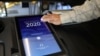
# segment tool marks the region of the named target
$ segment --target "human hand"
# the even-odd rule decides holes
[[[41,19],[41,21],[51,23],[55,25],[60,25],[61,23],[60,14],[46,14],[48,15],[44,15]]]

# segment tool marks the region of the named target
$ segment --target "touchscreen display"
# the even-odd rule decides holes
[[[20,29],[21,37],[23,44],[26,56],[43,56],[55,53],[61,52],[62,51],[57,42],[52,34],[50,30],[47,26],[46,23],[42,22],[41,22],[40,18],[43,16],[30,16],[28,17],[21,17],[17,18],[19,27]]]

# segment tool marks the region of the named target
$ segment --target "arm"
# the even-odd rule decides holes
[[[81,6],[77,6],[73,7],[73,10],[71,11],[58,11],[60,12],[53,11],[53,13],[58,14],[60,14],[61,21],[62,25],[64,23],[69,23],[74,22],[79,23],[92,20],[98,18],[100,15],[100,0],[91,0],[89,1],[84,1],[86,2],[82,5]]]

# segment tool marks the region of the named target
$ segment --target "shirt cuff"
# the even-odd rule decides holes
[[[61,14],[60,17],[62,25],[63,24],[67,23],[71,23],[72,21],[69,15],[65,13],[66,14]]]
[[[75,18],[75,12],[73,11],[53,11],[52,13],[56,14],[60,14],[60,19],[62,24],[69,23],[70,23],[74,22]]]

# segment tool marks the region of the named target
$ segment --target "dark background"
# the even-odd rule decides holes
[[[46,2],[54,1],[58,1],[66,3],[71,5],[72,6],[79,5],[83,4],[85,0],[0,0],[5,2],[6,1],[10,2],[17,1],[29,2],[30,1],[48,1]]]

